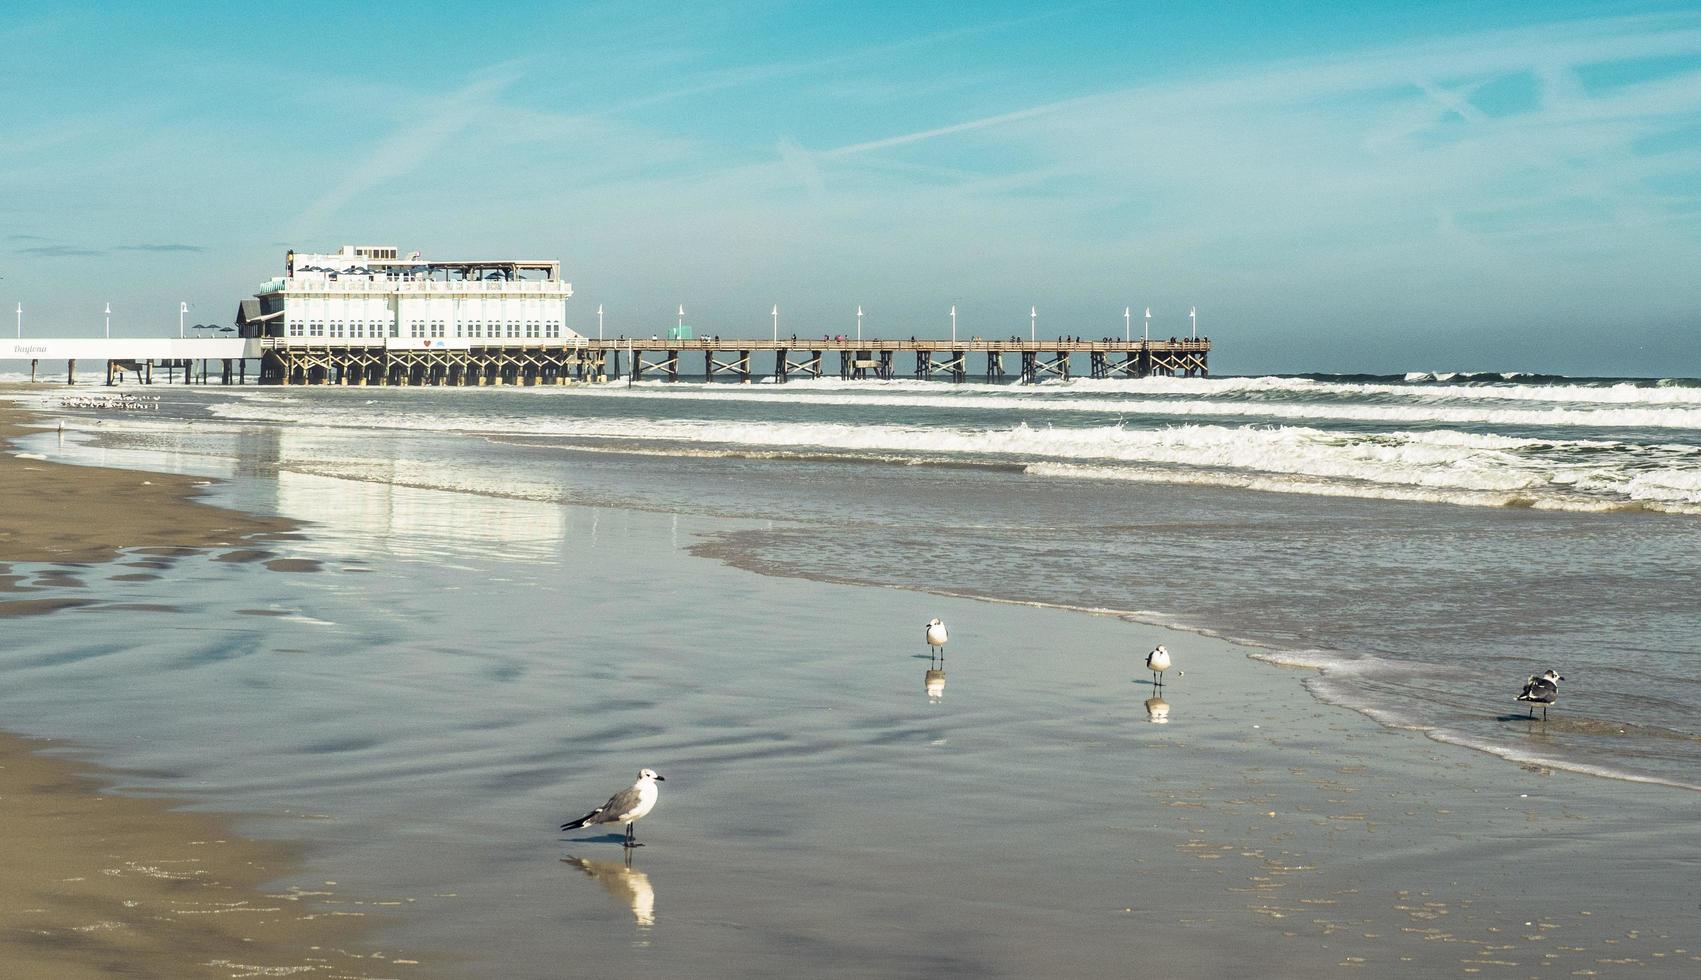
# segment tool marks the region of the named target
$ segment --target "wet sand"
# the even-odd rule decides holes
[[[311,811],[314,864],[418,898],[390,934],[406,947],[453,950],[475,975],[539,979],[567,975],[731,977],[1056,976],[1692,977],[1698,963],[1694,792],[1511,765],[1317,702],[1301,686],[1311,672],[1250,661],[1244,646],[1075,611],[749,573],[708,558],[716,534],[742,525],[297,475],[224,487],[238,504],[320,519],[310,543],[326,572],[274,575],[259,562],[184,558],[169,573],[194,624],[249,621],[240,637],[143,636],[84,670],[120,618],[88,615],[94,640],[36,636],[44,656],[7,665],[39,677],[70,677],[124,705],[111,750],[131,766],[180,779],[252,812]],[[640,764],[670,777],[629,864],[609,833],[556,835],[554,827],[598,802]],[[1591,702],[1572,694],[1548,725],[1516,718],[1507,691],[1473,706],[1532,745],[1562,738]],[[31,709],[31,731],[78,733],[101,723],[98,712],[65,697]],[[185,743],[164,698],[189,704],[205,730],[243,731],[218,753]],[[1160,706],[1139,657],[1159,640],[1177,654]],[[948,664],[937,673],[917,634],[934,614],[952,624]],[[349,554],[383,574],[340,578]],[[393,458],[418,459],[422,442],[409,439]],[[40,635],[53,616],[22,623]]]
[[[125,797],[103,792],[118,776],[42,751],[65,746],[0,734],[0,976],[54,980],[111,977],[173,978],[295,975],[375,978],[416,975],[415,962],[362,951],[360,941],[369,928],[366,910],[331,887],[313,891],[269,889],[266,884],[300,869],[294,847],[239,837],[215,816],[176,810],[174,801]],[[131,564],[167,565],[169,560],[290,531],[294,522],[239,513],[194,501],[204,479],[64,464],[18,457],[9,449],[0,458],[0,587],[13,594],[39,589],[77,591],[85,584],[77,573],[125,554],[154,556]],[[104,596],[55,596],[0,599],[0,617],[42,615],[104,603]],[[29,431],[27,415],[0,401],[0,440]],[[11,575],[16,565],[53,564]]]
[[[113,775],[40,753],[45,744],[0,734],[0,953],[0,976],[48,980],[117,977],[177,978],[287,975],[377,977],[414,975],[412,961],[387,959],[351,949],[367,929],[365,911],[331,889],[313,893],[265,886],[296,867],[291,845],[238,838],[215,817],[171,809],[168,801],[115,796],[97,791]]]
[[[116,559],[122,549],[157,552],[164,558],[290,532],[296,525],[289,521],[253,516],[196,502],[194,498],[207,481],[198,478],[101,467],[71,466],[39,459],[10,448],[0,452],[0,555],[0,593],[28,592],[33,588],[74,586],[77,567]],[[0,594],[0,618],[44,614],[96,600],[75,597],[33,599]],[[9,402],[0,402],[0,442],[10,446],[14,437],[41,430],[28,424],[31,417]],[[52,563],[55,567],[26,578],[14,574],[12,566],[21,563]]]

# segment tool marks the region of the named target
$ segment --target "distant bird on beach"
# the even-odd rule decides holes
[[[1154,674],[1153,687],[1161,687],[1163,680],[1162,675],[1172,664],[1171,656],[1165,647],[1161,643],[1149,653],[1146,659],[1146,665]]]
[[[948,632],[944,623],[939,618],[933,618],[924,627],[924,637],[927,644],[932,647],[943,647],[948,641]]]
[[[1532,675],[1525,684],[1515,701],[1530,703],[1530,717],[1534,718],[1534,707],[1537,703],[1543,706],[1543,721],[1547,719],[1548,708],[1557,701],[1557,682],[1565,679],[1554,670],[1550,669],[1539,675]]]
[[[579,819],[560,825],[563,832],[602,824],[623,823],[625,827],[624,846],[628,848],[643,846],[634,840],[634,823],[653,810],[659,796],[659,787],[655,784],[666,779],[650,768],[643,768],[634,785],[615,794],[604,804]]]

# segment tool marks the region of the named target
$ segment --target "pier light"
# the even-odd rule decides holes
[[[1144,318],[1144,341],[1149,343],[1149,335],[1150,319],[1153,316],[1149,307],[1145,309]]]
[[[677,325],[682,333],[683,327],[683,319],[685,312],[682,304],[680,304],[678,308],[678,318]]]
[[[111,313],[110,304],[108,301],[105,305],[104,316],[105,314],[105,335],[109,340],[110,336],[110,319]]]
[[[1125,307],[1125,342],[1131,341],[1131,307]]]
[[[773,340],[777,345],[778,333],[778,313],[777,304],[772,308],[773,326]]]
[[[601,303],[597,309],[598,327],[598,337],[600,343],[604,338],[604,309]]]
[[[1031,307],[1030,314],[1030,342],[1033,343],[1037,342],[1037,307]]]
[[[957,306],[953,304],[950,310],[952,337],[953,344],[956,344],[957,328]]]
[[[859,344],[862,339],[862,321],[864,314],[863,309],[859,304],[857,308],[856,317],[856,337]]]
[[[1192,323],[1192,339],[1197,341],[1197,318],[1196,307],[1192,307],[1190,310],[1190,319]]]
[[[180,301],[179,320],[179,335],[180,339],[184,337],[184,318],[189,309],[189,305],[184,301]]]

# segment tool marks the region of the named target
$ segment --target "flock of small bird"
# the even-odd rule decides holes
[[[605,824],[624,824],[625,832],[623,844],[627,849],[643,846],[635,840],[634,824],[653,810],[659,798],[657,783],[666,779],[650,768],[643,768],[633,785],[613,795],[607,802],[578,819],[561,825],[562,832]],[[1534,719],[1534,706],[1541,705],[1545,722],[1548,708],[1557,701],[1557,683],[1565,679],[1554,670],[1550,669],[1539,675],[1532,674],[1515,700],[1530,704],[1530,717]],[[1164,645],[1158,644],[1146,657],[1146,667],[1153,672],[1153,687],[1161,691],[1165,672],[1173,665],[1172,657]],[[945,625],[939,618],[934,618],[924,625],[924,638],[928,647],[940,657],[950,635]],[[1167,721],[1167,704],[1162,704],[1162,720]],[[1153,720],[1158,720],[1158,713],[1153,711]],[[1161,697],[1152,699],[1161,703]]]

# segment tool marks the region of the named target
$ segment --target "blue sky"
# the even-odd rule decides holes
[[[964,334],[1025,333],[1029,306],[1039,307],[1041,334],[1118,334],[1124,306],[1152,307],[1156,334],[1184,332],[1190,304],[1218,346],[1217,371],[1543,370],[1579,374],[1701,374],[1701,5],[1670,3],[1281,4],[820,3],[415,5],[299,3],[41,5],[0,18],[0,308],[23,302],[26,334],[87,335],[112,301],[115,334],[174,333],[179,299],[192,303],[191,321],[229,321],[237,301],[281,268],[283,250],[388,243],[436,257],[559,257],[576,290],[569,321],[583,330],[604,303],[610,332],[653,333],[682,302],[700,332],[765,334],[776,303],[785,333],[850,331],[860,303],[869,334],[943,334],[955,303]]]

